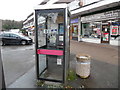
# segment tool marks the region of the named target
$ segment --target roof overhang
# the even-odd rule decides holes
[[[57,4],[66,3],[67,4],[75,0],[43,0],[39,5],[52,4]]]
[[[49,4],[51,5],[46,4],[44,5],[39,5],[35,7],[34,6],[34,10],[43,9],[56,9],[63,8],[67,8],[67,4]]]
[[[105,0],[107,1],[102,1],[88,6],[84,7],[82,7],[73,11],[71,11],[71,15],[73,15],[70,17],[82,16],[95,12],[101,11],[106,9],[118,7],[120,8],[120,0],[115,0],[111,2],[108,1],[110,0]]]
[[[67,4],[75,0],[59,0],[56,2],[53,3],[55,4],[66,3]]]

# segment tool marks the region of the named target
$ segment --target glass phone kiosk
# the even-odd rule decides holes
[[[66,4],[54,4],[52,5],[40,5],[36,7],[35,8],[35,39],[36,57],[36,64],[37,78],[38,80],[51,81],[56,82],[65,83],[66,81],[69,65],[70,44],[69,39],[69,29],[70,15]]]

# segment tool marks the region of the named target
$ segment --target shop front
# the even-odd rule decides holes
[[[82,34],[83,38],[99,39],[100,41],[100,43],[107,43],[109,44],[111,40],[116,40],[119,36],[120,38],[120,19],[119,15],[120,13],[120,9],[115,9],[117,10],[113,10],[100,13],[90,15],[86,16],[82,16],[81,18],[82,26],[82,32],[83,32]]]
[[[71,19],[71,26],[70,29],[71,27],[70,32],[70,39],[77,40],[78,40],[78,18],[74,18],[76,19]]]

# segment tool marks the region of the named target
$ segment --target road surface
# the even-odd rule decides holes
[[[7,46],[2,46],[1,53],[2,51],[2,56],[4,71],[5,74],[6,86],[8,86],[18,79],[20,77],[23,75],[32,68],[35,64],[34,45],[26,45],[24,46],[20,45],[16,46],[10,45],[5,45]]]

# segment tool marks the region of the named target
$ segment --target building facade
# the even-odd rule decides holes
[[[27,34],[29,35],[33,35],[34,33],[34,14],[32,12],[27,18],[27,19],[23,21],[23,29],[26,30]]]
[[[77,19],[78,25],[77,23],[78,27],[78,39],[76,40],[80,41],[80,36],[82,36],[84,38],[88,38],[99,39],[100,41],[100,43],[110,43],[110,41],[120,37],[120,6],[119,8],[120,4],[120,0],[115,0],[111,2],[108,2],[107,0],[106,0],[99,1],[89,5],[84,6],[80,8],[76,9],[72,11],[71,10],[72,18],[77,18],[78,20]]]
[[[70,38],[76,40],[80,41],[81,37],[84,38],[86,38],[99,39],[100,43],[110,43],[110,40],[113,39],[113,40],[119,37],[120,35],[120,6],[120,0],[111,0],[111,2],[107,0],[95,0],[91,1],[83,0],[70,0],[70,1],[66,3],[68,3],[69,9],[71,13],[71,21],[70,34]],[[34,18],[33,12],[32,14],[28,16],[26,20],[24,21],[23,25],[23,29],[27,29],[29,31],[33,30],[34,31]],[[65,1],[63,0],[58,0],[58,1],[53,3],[53,4],[58,3],[65,3]],[[48,1],[45,2],[47,3],[42,3],[42,5],[47,4]]]

